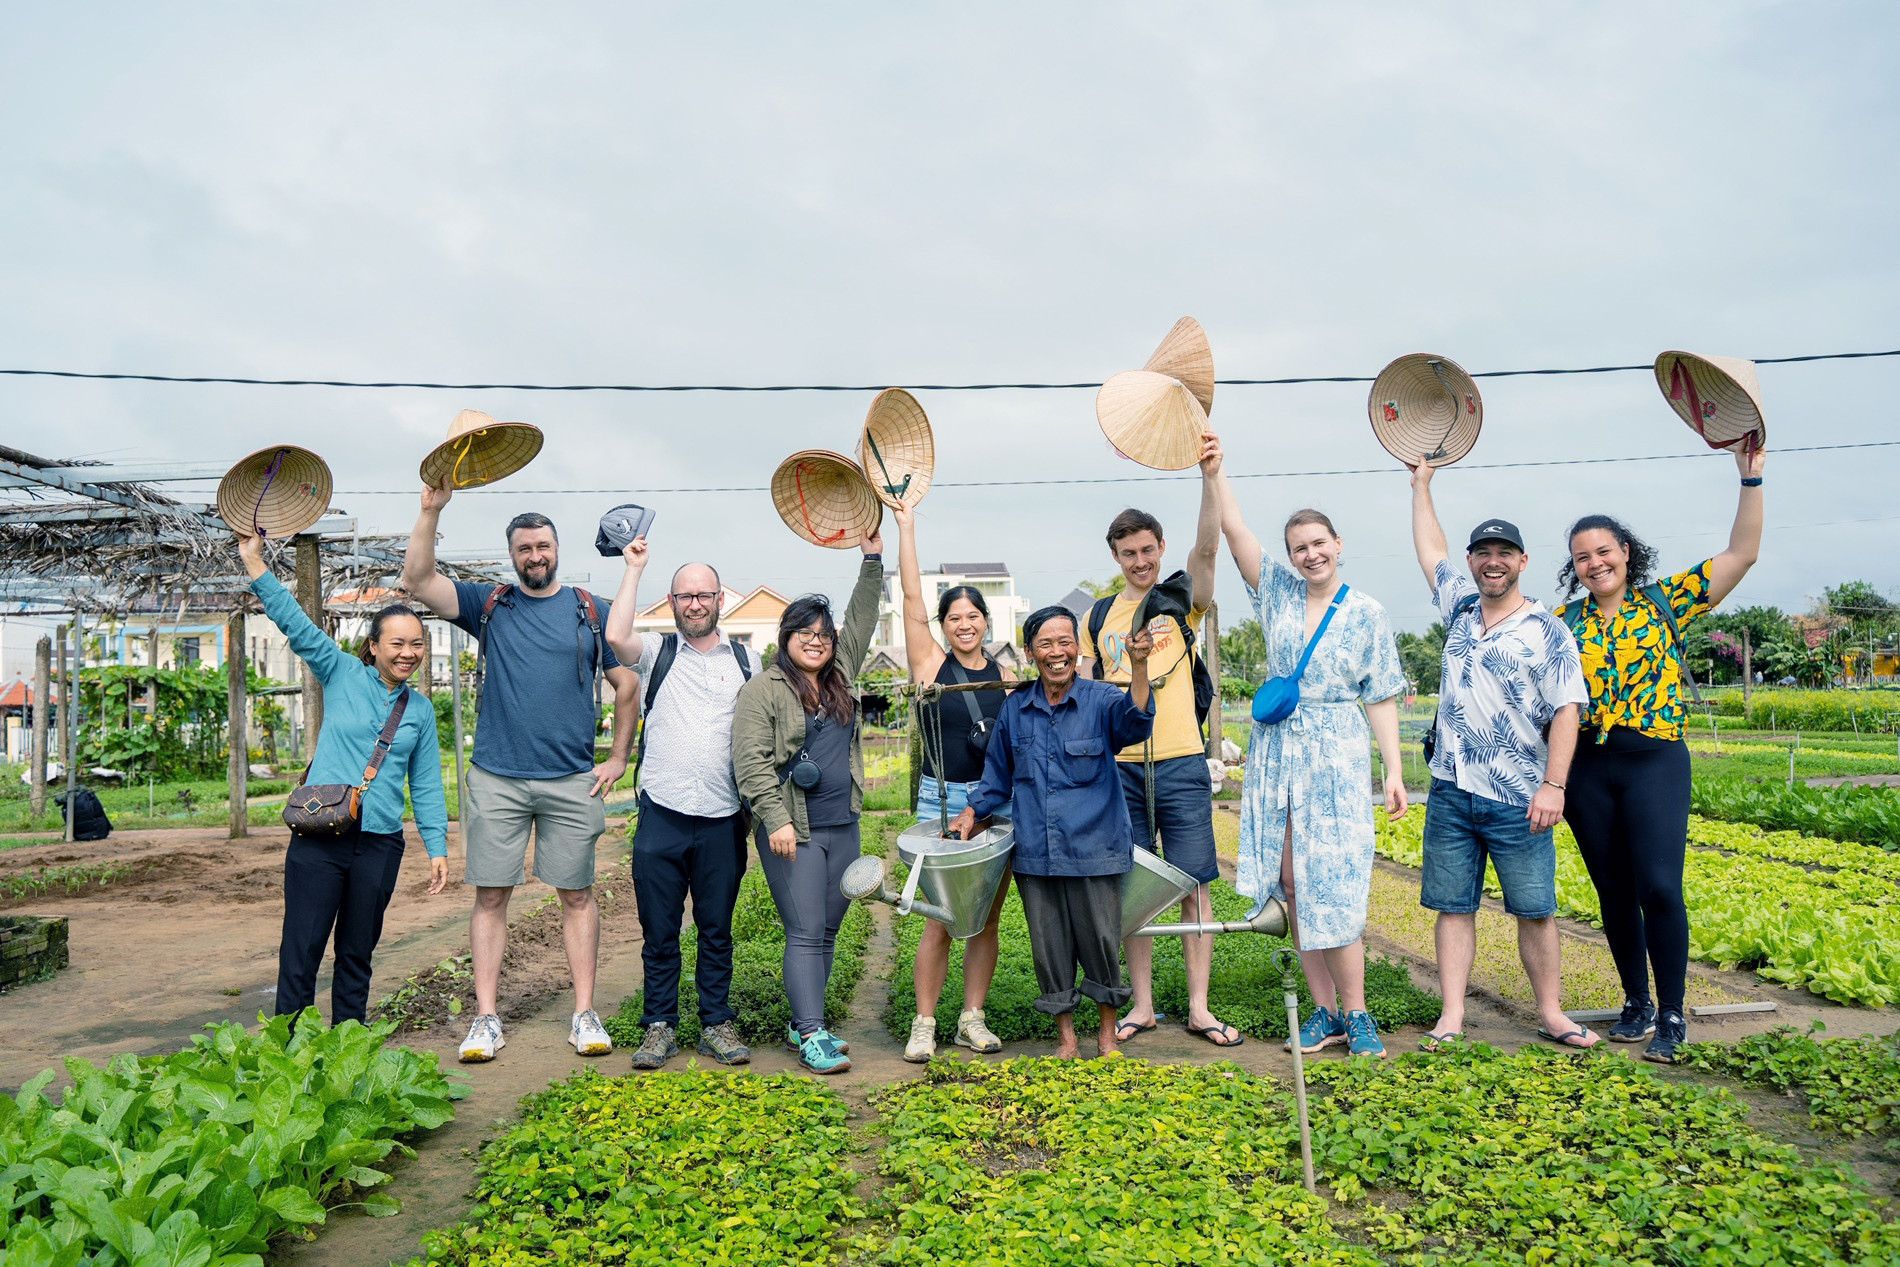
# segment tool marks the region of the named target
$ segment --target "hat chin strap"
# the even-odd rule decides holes
[[[481,428],[464,434],[458,441],[456,461],[451,471],[450,482],[452,487],[463,487],[459,474],[462,463],[471,449],[473,439],[486,434],[486,428]]]
[[[825,545],[843,538],[846,530],[841,528],[828,536],[820,537],[811,521],[802,485],[802,473],[805,464],[801,462],[794,467],[795,487],[799,498],[800,510],[812,539],[818,544]]]
[[[252,513],[252,521],[255,535],[260,538],[264,538],[268,535],[259,522],[262,503],[272,483],[279,472],[289,450],[280,448],[274,455],[258,494]]]

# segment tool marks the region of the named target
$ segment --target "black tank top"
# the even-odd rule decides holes
[[[973,698],[981,714],[993,726],[1000,713],[1006,692],[1001,689],[945,694],[939,703],[927,703],[920,709],[927,754],[934,745],[934,737],[940,715],[945,767],[942,777],[949,782],[968,783],[981,780],[985,752],[972,744],[970,734],[973,724],[965,699]],[[981,670],[962,670],[970,681],[1002,682],[1002,670],[995,661],[987,658]],[[947,653],[934,679],[939,684],[954,684],[958,681],[954,656]],[[937,773],[926,756],[923,777],[934,778]]]

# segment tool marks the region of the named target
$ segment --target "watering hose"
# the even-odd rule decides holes
[[[1299,1035],[1298,1004],[1297,994],[1300,966],[1297,952],[1287,947],[1273,950],[1272,960],[1281,970],[1292,1057],[1304,1182],[1308,1192],[1317,1195],[1312,1156],[1311,1135],[1303,1068],[1303,1056]]]

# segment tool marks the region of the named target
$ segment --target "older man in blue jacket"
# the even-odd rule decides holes
[[[1034,1006],[1056,1017],[1059,1035],[1057,1058],[1079,1055],[1073,1013],[1084,995],[1097,1003],[1099,1052],[1116,1052],[1115,1019],[1131,993],[1123,983],[1120,961],[1121,876],[1132,868],[1133,833],[1115,759],[1117,751],[1148,738],[1155,720],[1146,664],[1153,644],[1145,631],[1130,638],[1126,647],[1133,675],[1127,689],[1076,676],[1079,649],[1075,618],[1067,609],[1049,606],[1030,615],[1023,634],[1038,680],[1013,692],[1005,703],[985,753],[984,775],[966,808],[950,825],[953,833],[968,838],[979,819],[1015,798],[1013,869],[1025,911],[1035,971],[1042,992]]]

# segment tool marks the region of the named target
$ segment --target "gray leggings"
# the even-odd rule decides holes
[[[824,1027],[825,992],[831,969],[836,936],[849,904],[839,887],[843,872],[860,854],[859,828],[855,822],[848,825],[811,828],[812,840],[798,843],[794,859],[784,859],[771,851],[763,826],[756,831],[756,845],[768,886],[786,932],[782,974],[795,1028],[804,1036]]]

